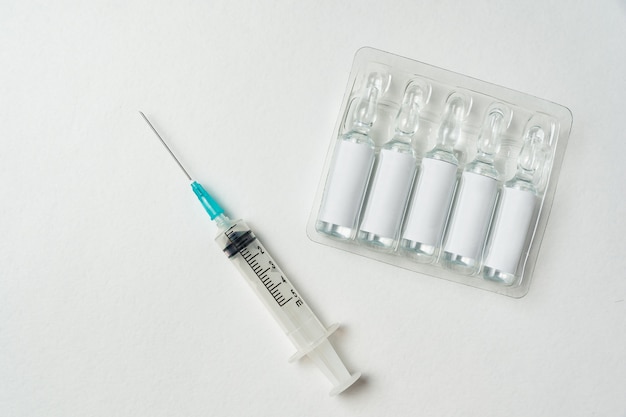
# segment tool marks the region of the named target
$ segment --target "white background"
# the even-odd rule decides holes
[[[626,416],[626,229],[624,195],[626,56],[626,3],[622,1],[442,1],[292,2],[138,1],[0,1],[0,416]],[[372,46],[564,104],[573,111],[574,125],[530,293],[518,300],[404,270],[310,242],[304,231],[355,51],[362,46]],[[247,219],[324,323],[339,321],[345,326],[332,340],[350,369],[364,372],[363,381],[341,397],[328,398],[329,384],[310,362],[286,363],[293,347],[213,242],[215,231],[180,172],[137,113],[145,110],[195,177],[214,193],[231,215]]]

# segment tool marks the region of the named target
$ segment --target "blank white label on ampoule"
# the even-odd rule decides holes
[[[374,160],[374,150],[369,144],[350,142],[341,140],[337,145],[336,153],[327,181],[325,193],[320,210],[319,220],[329,223],[352,228],[356,226],[356,222]]]
[[[533,192],[505,187],[499,203],[487,254],[485,265],[500,271],[511,274],[515,274],[529,230],[530,224],[537,203],[537,199]]]
[[[444,161],[427,158],[423,158],[413,199],[402,238],[428,245],[435,246],[439,243],[449,209],[456,181],[457,166]]]
[[[391,150],[383,149],[380,153],[376,171],[360,229],[387,238],[392,238],[396,236],[406,204],[415,172],[416,166],[416,160],[411,154],[401,153]]]
[[[444,251],[477,260],[483,246],[497,193],[497,183],[495,179],[471,172],[464,172],[460,183],[457,200],[451,216],[450,224],[447,233],[444,246]]]

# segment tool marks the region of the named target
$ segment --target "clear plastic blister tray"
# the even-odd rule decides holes
[[[559,172],[572,124],[572,114],[566,107],[522,93],[375,49],[363,48],[357,51],[307,227],[307,234],[314,241],[408,269],[514,297],[521,297],[527,293],[554,196]]]

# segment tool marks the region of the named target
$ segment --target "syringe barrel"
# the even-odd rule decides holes
[[[327,334],[326,330],[274,260],[246,223],[240,220],[231,221],[231,226],[225,230],[221,231],[216,238],[216,242],[237,268],[299,351],[309,351],[310,347],[321,341]]]
[[[223,228],[216,238],[216,242],[237,268],[295,346],[298,352],[291,358],[299,358],[307,354],[334,386],[329,395],[336,395],[352,385],[359,378],[360,373],[350,374],[328,340],[328,336],[337,326],[326,329],[317,318],[258,239],[244,221],[231,221],[221,217],[219,223]]]

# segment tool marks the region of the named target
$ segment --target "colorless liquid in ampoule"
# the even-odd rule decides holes
[[[419,174],[399,244],[399,248],[402,253],[420,262],[430,263],[434,261],[441,239],[453,194],[456,182],[457,172],[459,162],[453,152],[454,147],[460,135],[462,121],[467,116],[471,102],[459,93],[453,93],[447,99],[438,133],[437,144],[422,160]]]
[[[365,88],[357,102],[352,115],[352,122],[349,131],[339,137],[336,146],[325,187],[321,205],[316,224],[317,231],[330,237],[343,240],[352,239],[356,233],[358,218],[375,157],[375,144],[368,134],[375,121],[379,97],[383,94],[384,83],[388,81],[383,74],[374,72],[368,75]]]
[[[418,129],[419,123],[420,111],[429,99],[430,93],[430,85],[416,80],[406,89],[401,107],[396,118],[396,125],[394,137],[381,148],[372,184],[357,237],[360,243],[375,249],[389,251],[395,248],[402,220],[417,168],[417,158],[416,153],[411,143],[413,136]]]
[[[500,147],[501,134],[509,125],[511,118],[511,111],[504,105],[500,103],[493,103],[488,110],[478,140],[478,153],[475,159],[467,165],[460,180],[455,201],[452,210],[446,232],[441,259],[442,264],[447,268],[466,275],[471,275],[478,271],[485,240],[497,195],[499,174],[494,165],[496,155]]]
[[[528,237],[532,229],[530,224],[535,216],[539,198],[538,192],[534,183],[536,172],[545,165],[547,157],[547,148],[545,144],[545,130],[541,127],[531,118],[525,130],[523,147],[518,158],[517,170],[515,176],[504,184],[496,212],[487,248],[482,274],[485,279],[498,282],[505,285],[512,285],[519,279],[518,270],[524,250],[529,246]]]

